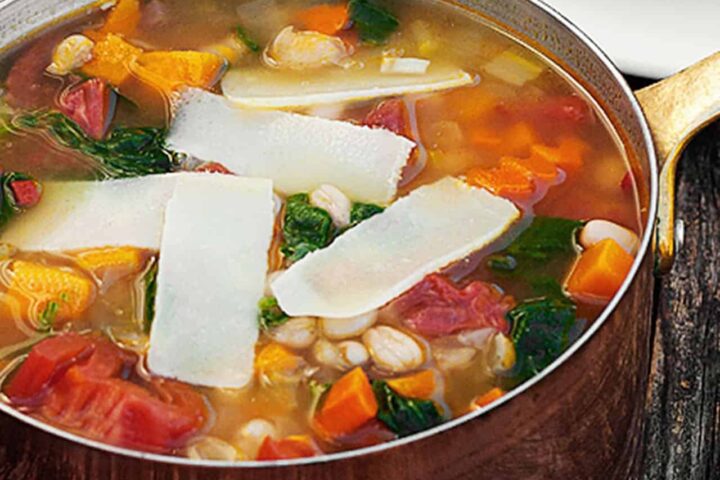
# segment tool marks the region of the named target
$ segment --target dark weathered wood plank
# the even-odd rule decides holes
[[[690,146],[682,162],[678,192],[678,212],[686,226],[685,242],[672,273],[662,281],[657,301],[657,316],[653,365],[649,395],[645,438],[646,452],[644,465],[646,479],[694,480],[720,478],[720,314],[720,125],[714,125],[701,134]]]

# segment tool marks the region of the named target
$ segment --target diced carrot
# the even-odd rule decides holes
[[[475,399],[474,404],[476,407],[481,408],[485,407],[489,405],[502,397],[505,393],[502,389],[498,388],[494,388],[484,394],[479,396]]]
[[[537,179],[545,181],[554,181],[561,174],[555,165],[540,158],[536,157],[527,158],[503,157],[500,161],[501,168],[502,167],[521,170],[527,173],[528,177],[532,179]]]
[[[589,248],[583,252],[573,269],[567,281],[566,287],[568,292],[575,298],[585,301],[609,301],[617,292],[630,271],[634,260],[633,256],[628,253],[613,239],[606,239]]]
[[[79,265],[83,268],[99,276],[111,271],[119,276],[123,276],[139,272],[143,266],[143,257],[142,253],[139,249],[131,247],[108,247],[85,251],[77,254],[76,258]]]
[[[418,399],[429,399],[434,393],[436,389],[436,374],[431,370],[426,370],[415,374],[395,379],[388,380],[387,383],[394,391],[403,396]]]
[[[498,133],[483,126],[472,129],[469,135],[469,139],[472,144],[477,147],[490,150],[496,150],[502,145],[502,138]]]
[[[142,81],[156,88],[166,94],[170,94],[175,90],[182,87],[189,87],[210,88],[217,82],[225,65],[224,59],[211,53],[192,51],[158,51],[144,53],[138,56],[131,67],[133,73],[137,75]]]
[[[584,160],[584,156],[589,148],[587,144],[578,138],[574,137],[567,137],[562,139],[557,147],[552,147],[545,145],[533,145],[532,152],[533,157],[542,159],[551,162],[569,174],[576,172],[582,167]]]
[[[114,86],[118,87],[124,83],[131,75],[130,66],[142,52],[142,49],[136,47],[125,41],[119,36],[113,34],[109,34],[97,42],[93,50],[93,59],[88,63],[82,67],[82,71],[85,75],[102,79]]]
[[[362,368],[358,367],[346,374],[332,386],[320,410],[315,419],[316,426],[326,435],[331,438],[347,435],[355,431],[376,416],[378,409],[377,401],[368,378]]]
[[[124,36],[131,36],[135,31],[141,19],[140,0],[119,0],[115,7],[110,12],[104,25],[98,31],[99,33],[123,35]]]
[[[472,185],[486,189],[495,194],[501,196],[510,196],[514,198],[522,198],[530,196],[534,191],[534,184],[531,178],[528,177],[527,170],[507,164],[498,168],[489,169],[477,168],[470,170],[467,174],[467,181]]]
[[[515,155],[523,157],[529,155],[533,145],[538,143],[538,135],[534,128],[527,122],[521,122],[515,124],[503,133],[503,137],[501,145],[504,154]]]
[[[262,461],[291,459],[311,457],[317,454],[318,450],[310,436],[300,435],[290,436],[280,440],[275,440],[268,436],[263,442],[258,452],[257,460]]]
[[[342,4],[336,5],[321,4],[304,10],[299,13],[297,18],[300,23],[305,29],[319,32],[328,35],[335,35],[346,27],[349,21],[348,10],[347,5]]]
[[[258,376],[267,380],[273,383],[283,383],[294,376],[303,363],[302,358],[294,354],[280,344],[275,343],[271,343],[262,348],[255,361],[255,371]]]
[[[488,91],[482,85],[473,87],[454,89],[440,97],[444,100],[446,110],[454,115],[460,122],[473,122],[481,119],[491,113],[497,105],[498,99],[496,96]]]
[[[12,263],[12,276],[8,290],[7,295],[19,303],[22,312],[28,311],[29,308],[35,308],[37,316],[44,312],[50,302],[56,302],[58,308],[54,320],[60,322],[77,319],[90,305],[94,295],[94,287],[92,282],[87,278],[77,273],[63,269],[25,261],[18,260]]]

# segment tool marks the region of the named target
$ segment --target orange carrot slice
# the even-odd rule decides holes
[[[82,71],[85,75],[102,79],[114,86],[118,87],[124,83],[131,75],[130,64],[142,53],[142,49],[136,47],[127,42],[117,35],[109,34],[104,37],[96,43],[93,49],[93,59],[88,63],[82,67]]]
[[[532,148],[532,156],[552,163],[569,174],[571,174],[581,169],[584,162],[584,158],[585,154],[589,148],[587,144],[581,140],[575,137],[568,137],[561,140],[557,147],[552,147],[545,145],[534,145]]]
[[[348,13],[348,9],[346,5],[334,5],[322,4],[307,9],[300,12],[297,17],[298,21],[305,29],[319,32],[328,35],[335,35],[346,27],[349,21]]]
[[[599,301],[606,302],[610,300],[619,289],[630,271],[634,260],[633,256],[626,252],[615,240],[607,239],[587,249],[580,257],[567,280],[566,287],[571,296],[583,301]]]
[[[192,51],[158,51],[140,54],[131,65],[132,71],[144,82],[156,88],[164,93],[169,94],[181,87],[187,87],[210,88],[217,82],[225,65],[224,60],[217,55],[211,53]]]
[[[7,292],[7,296],[17,302],[21,312],[28,312],[33,308],[35,318],[47,309],[50,302],[55,302],[57,309],[54,320],[60,322],[78,319],[89,307],[94,297],[94,285],[89,279],[73,271],[31,262],[17,260],[12,263],[12,277]]]
[[[311,438],[304,435],[289,436],[289,437],[279,440],[275,440],[268,436],[263,442],[258,452],[257,460],[262,461],[291,459],[311,457],[317,454],[318,450]]]
[[[522,159],[513,157],[502,157],[500,163],[501,167],[521,170],[527,173],[528,177],[533,180],[537,179],[550,182],[555,181],[560,173],[555,165],[547,161],[537,157],[526,158]]]
[[[426,370],[409,376],[388,380],[387,381],[388,386],[400,395],[410,398],[419,399],[429,399],[434,393],[436,389],[436,374],[431,370]]]
[[[530,154],[532,146],[538,143],[539,138],[537,133],[533,127],[527,122],[521,122],[514,125],[504,132],[501,146],[504,153],[510,155],[514,155],[523,157]]]
[[[505,393],[502,389],[498,388],[494,388],[484,394],[479,396],[475,399],[474,404],[476,407],[481,408],[485,407],[489,405],[502,397]]]
[[[114,34],[126,36],[131,36],[135,31],[141,19],[140,0],[119,0],[108,16],[106,22],[98,31],[101,34]]]
[[[316,427],[330,438],[335,438],[352,433],[377,415],[378,407],[377,401],[368,378],[362,368],[358,367],[348,373],[335,383],[330,390],[320,410],[315,419]]]
[[[262,348],[255,360],[255,370],[257,375],[273,383],[286,383],[286,381],[292,379],[301,367],[303,362],[302,358],[294,354],[280,344],[275,343],[271,343]]]
[[[488,169],[478,168],[470,170],[467,175],[467,181],[472,185],[486,189],[495,194],[501,196],[507,196],[515,198],[525,198],[530,196],[534,191],[534,184],[527,171],[521,167],[507,164],[498,168]]]

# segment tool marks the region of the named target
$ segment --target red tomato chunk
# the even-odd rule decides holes
[[[34,347],[28,358],[6,388],[5,392],[13,403],[33,407],[32,411],[61,427],[76,431],[86,436],[119,446],[161,453],[169,453],[184,446],[206,423],[208,413],[204,398],[189,387],[171,381],[153,380],[147,387],[132,383],[125,379],[138,359],[135,355],[122,350],[106,340],[95,337],[68,334],[46,340]]]
[[[36,182],[32,180],[20,180],[9,183],[16,202],[18,206],[25,208],[29,208],[38,204],[41,197],[41,192],[40,185]]]
[[[363,122],[364,125],[372,127],[383,128],[402,136],[410,137],[409,118],[407,109],[403,101],[399,99],[394,99],[381,102],[369,113]]]
[[[473,282],[461,290],[446,278],[436,273],[427,277],[419,284],[393,303],[393,308],[410,328],[422,335],[433,337],[452,334],[463,330],[487,328],[492,328],[505,333],[509,332],[509,326],[505,316],[515,303],[512,297],[503,295],[498,289],[491,285],[480,281]]]

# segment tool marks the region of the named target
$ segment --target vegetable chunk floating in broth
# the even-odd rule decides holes
[[[95,10],[46,29],[0,57],[5,88],[0,92],[0,292],[3,402],[39,420],[72,433],[120,447],[203,460],[289,460],[362,448],[406,437],[495,404],[509,392],[548,368],[602,312],[631,270],[639,245],[641,210],[628,157],[606,117],[589,95],[556,65],[523,44],[445,4],[423,0],[351,0],[266,2],[213,0],[118,0],[112,8]]]

